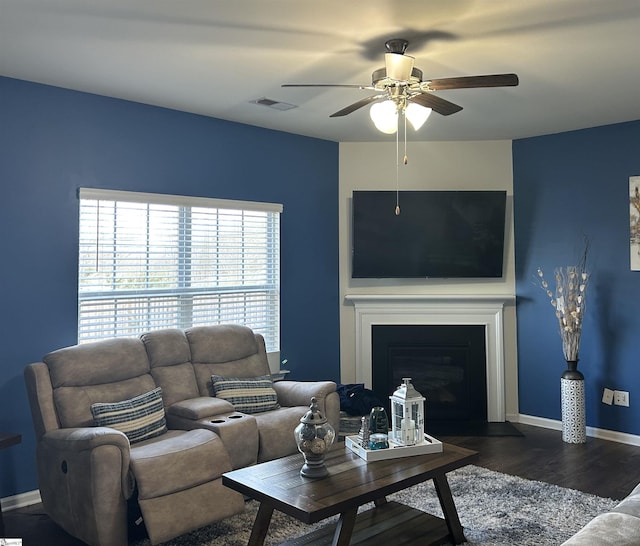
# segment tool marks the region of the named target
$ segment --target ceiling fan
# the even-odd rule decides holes
[[[462,107],[434,94],[435,91],[470,88],[517,86],[519,82],[517,75],[512,73],[506,74],[482,75],[423,80],[423,72],[414,66],[414,58],[405,54],[409,41],[404,39],[391,39],[385,42],[385,66],[372,72],[372,85],[344,84],[283,84],[282,87],[338,87],[363,89],[375,91],[377,93],[366,97],[330,115],[331,118],[345,116],[367,105],[381,101],[391,101],[395,106],[397,112],[404,112],[411,103],[430,109],[442,115],[447,116],[460,111]]]

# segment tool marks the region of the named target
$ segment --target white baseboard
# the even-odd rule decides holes
[[[561,421],[538,417],[521,414],[518,414],[516,418],[516,422],[528,425],[536,426],[549,429],[556,430],[561,430],[562,426]]]
[[[0,499],[0,505],[3,512],[39,503],[41,502],[41,498],[39,490],[31,491]]]
[[[519,414],[508,414],[510,413],[506,414],[505,420],[512,423],[516,423],[519,422]]]
[[[586,426],[586,432],[587,436],[616,442],[636,446],[640,446],[640,436],[636,435],[592,427]],[[555,430],[562,430],[562,421],[521,414],[519,414],[515,422]]]

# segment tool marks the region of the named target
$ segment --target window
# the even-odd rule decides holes
[[[134,336],[148,330],[228,323],[243,324],[264,335],[268,352],[279,351],[279,229],[281,205],[90,189],[80,189],[79,289],[78,343],[109,337]]]

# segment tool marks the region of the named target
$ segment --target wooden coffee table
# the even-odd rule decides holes
[[[329,452],[325,461],[330,473],[328,477],[314,480],[302,477],[299,472],[304,460],[300,454],[225,473],[222,478],[224,485],[260,502],[248,546],[263,546],[273,511],[278,510],[310,525],[340,513],[335,531],[329,526],[292,542],[296,544],[330,544],[337,546],[352,544],[366,545],[439,544],[448,541],[458,544],[466,541],[445,473],[469,464],[477,456],[477,452],[444,443],[442,453],[413,456],[367,463],[340,443]],[[428,480],[433,480],[444,516],[444,520],[398,503],[386,501],[386,496]],[[376,507],[358,514],[358,507],[369,502],[374,502]]]

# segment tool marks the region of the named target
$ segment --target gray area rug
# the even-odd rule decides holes
[[[447,475],[460,518],[469,545],[498,546],[530,546],[558,545],[570,537],[595,516],[614,507],[618,502],[541,482],[532,481],[492,471],[470,464]],[[244,513],[182,536],[165,544],[168,546],[246,546],[257,509],[257,502],[250,501]],[[432,481],[428,481],[393,495],[388,498],[438,516],[442,515]],[[327,523],[331,520],[312,526],[302,524],[291,518],[275,511],[265,544],[276,545],[288,539],[303,535]],[[149,541],[138,541],[134,546],[149,546]],[[362,510],[373,508],[371,504],[363,506]]]

